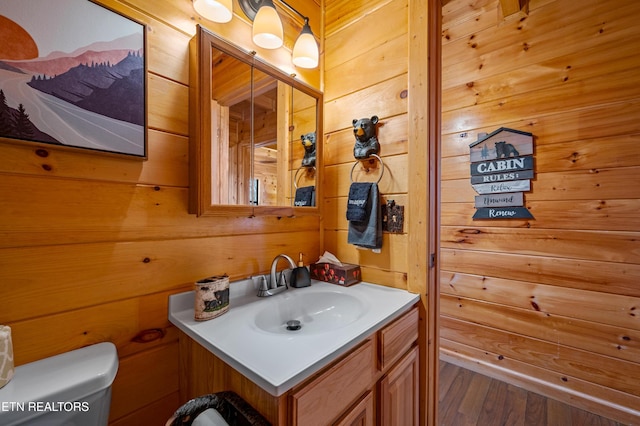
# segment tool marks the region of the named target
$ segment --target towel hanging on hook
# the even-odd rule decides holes
[[[355,142],[353,154],[357,160],[352,167],[350,175],[351,185],[348,198],[347,217],[349,224],[347,242],[363,249],[370,249],[379,254],[382,244],[382,228],[378,184],[384,175],[384,163],[379,155],[380,145],[377,139],[376,125],[379,121],[378,116],[374,115],[370,118],[354,119],[352,123]],[[376,182],[354,182],[353,174],[357,164],[365,160],[372,162],[376,158],[380,163],[380,174]],[[368,166],[365,171],[369,172]]]
[[[306,167],[302,166],[297,169],[294,175],[293,182],[295,190],[294,206],[299,207],[315,207],[315,186],[298,187],[298,180],[300,176],[303,176],[303,174],[298,175],[301,170],[305,170],[307,174],[313,170],[314,175],[316,171],[316,166],[310,167]]]
[[[382,227],[379,192],[377,183],[373,182],[352,182],[350,188],[347,203],[347,219],[349,222],[347,242],[363,249],[369,249],[379,252],[382,246]]]

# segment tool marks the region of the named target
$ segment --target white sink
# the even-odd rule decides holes
[[[349,287],[345,287],[313,280],[310,287],[290,289],[269,297],[257,297],[257,284],[250,279],[230,283],[230,309],[219,317],[206,321],[194,321],[194,291],[169,296],[169,320],[186,334],[272,395],[278,397],[356,346],[373,333],[400,315],[419,300],[419,296],[402,290],[363,282]],[[300,330],[287,330],[287,323],[290,319],[300,321]]]
[[[266,332],[292,335],[299,334],[322,333],[332,331],[346,326],[356,321],[364,315],[367,309],[364,303],[357,298],[342,291],[319,291],[311,287],[309,290],[285,292],[278,298],[274,298],[274,303],[259,310],[253,319],[256,327]]]

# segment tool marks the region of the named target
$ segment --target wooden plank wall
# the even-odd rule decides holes
[[[437,417],[435,402],[437,351],[437,297],[435,268],[429,274],[427,250],[435,252],[436,206],[428,200],[437,198],[437,192],[430,185],[436,176],[428,158],[437,156],[428,142],[437,134],[436,113],[430,115],[432,80],[428,68],[438,68],[438,60],[428,61],[431,49],[429,33],[439,34],[439,19],[431,19],[440,8],[435,0],[375,0],[368,2],[350,2],[342,0],[325,0],[325,83],[324,219],[324,248],[338,256],[342,261],[361,265],[364,280],[421,294],[420,317],[420,424],[435,424]],[[380,254],[358,249],[347,243],[348,225],[346,218],[347,198],[351,181],[376,181],[382,172],[376,161],[368,171],[355,161],[353,154],[354,138],[351,120],[379,116],[377,131],[385,171],[378,185],[383,203],[393,200],[396,204],[404,206],[404,227],[401,233],[383,233],[383,245]]]
[[[637,184],[640,180],[640,58],[636,52],[640,37],[640,3],[624,0],[530,0],[528,15],[501,21],[498,0],[451,0],[443,5],[443,61],[441,281],[441,349],[446,358],[472,366],[603,415],[636,424],[640,414],[640,194]],[[502,126],[534,133],[536,177],[524,199],[535,220],[472,220],[474,195],[469,178],[469,146],[481,132],[490,132]]]
[[[407,289],[407,237],[409,176],[407,172],[408,132],[407,98],[408,92],[407,30],[408,0],[376,0],[357,4],[338,0],[325,0],[325,103],[324,188],[325,192],[324,215],[324,247],[342,261],[361,265],[364,280]],[[353,154],[354,139],[352,120],[374,116],[379,116],[378,137],[381,146],[380,153],[386,167],[379,188],[383,201],[392,200],[405,207],[405,232],[400,234],[384,233],[382,253],[378,254],[358,249],[347,243],[346,205],[350,184],[350,173],[355,161]],[[376,181],[380,173],[380,167],[376,161],[366,173],[360,165],[356,166],[353,176],[355,181]]]
[[[351,2],[343,0],[324,0],[325,40],[324,98],[325,102],[324,187],[324,207],[323,228],[324,248],[338,256],[342,261],[361,265],[364,280],[421,294],[420,317],[420,374],[420,424],[435,424],[438,410],[433,406],[436,375],[428,373],[437,369],[437,341],[434,337],[437,320],[437,297],[435,274],[428,273],[427,250],[431,250],[428,235],[434,232],[435,208],[428,200],[436,195],[429,185],[435,177],[429,165],[429,155],[437,157],[427,145],[432,129],[437,127],[429,113],[431,82],[428,71],[429,32],[440,24],[431,11],[439,9],[439,4],[430,0],[374,0],[367,2]],[[392,201],[404,207],[404,225],[402,233],[383,233],[383,246],[379,254],[366,250],[360,250],[347,243],[348,225],[346,218],[347,199],[352,177],[354,181],[376,181],[382,171],[375,160],[368,171],[356,163],[353,154],[354,140],[352,119],[368,118],[374,115],[379,116],[377,131],[385,170],[379,184],[382,202]]]
[[[97,342],[110,341],[117,345],[121,364],[113,387],[111,423],[117,425],[162,424],[184,400],[180,397],[177,330],[167,321],[167,296],[190,289],[194,280],[213,274],[227,273],[234,279],[268,271],[272,259],[281,251],[294,257],[301,249],[308,260],[320,256],[320,218],[198,218],[187,213],[188,183],[188,44],[198,23],[240,45],[250,46],[249,25],[237,16],[228,25],[214,24],[195,16],[190,1],[105,0],[101,3],[147,25],[149,150],[147,162],[5,140],[0,142],[0,323],[12,326],[16,364],[20,365]],[[315,34],[321,34],[320,5],[314,2],[290,1],[310,18]],[[277,64],[290,62],[290,52],[282,49],[272,52],[258,52]],[[291,46],[301,25],[285,17],[286,45]],[[320,71],[302,72],[303,79],[319,89]],[[236,14],[243,14],[235,3]]]

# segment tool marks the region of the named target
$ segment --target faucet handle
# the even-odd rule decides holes
[[[258,285],[258,290],[261,291],[265,291],[269,289],[269,286],[267,276],[263,274],[264,275],[260,275],[252,276],[250,277],[253,282],[255,287],[255,280],[259,278],[260,281]]]
[[[284,286],[284,287],[288,288],[285,272],[284,270],[280,272],[280,277],[279,279],[276,287],[280,287]]]
[[[264,275],[261,276],[261,281],[259,290],[264,291],[268,290],[269,288],[267,279],[268,278]]]

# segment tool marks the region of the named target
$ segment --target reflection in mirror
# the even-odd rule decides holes
[[[251,66],[217,49],[211,49],[212,60],[211,109],[211,125],[212,131],[211,164],[212,182],[219,182],[211,186],[211,204],[244,204],[248,203],[248,197],[244,196],[246,192],[245,185],[250,174],[250,130],[245,130],[245,125],[250,127],[251,107]]]
[[[309,137],[314,136],[315,148],[319,148],[318,128],[321,120],[321,93],[301,83],[198,27],[198,32],[192,44],[191,101],[192,136],[194,140],[191,146],[192,178],[190,197],[190,211],[199,215],[256,214],[293,214],[293,207],[309,206],[314,207],[319,168],[309,165]],[[299,188],[313,188],[314,200],[302,203],[295,200]],[[306,207],[311,213],[318,210]]]
[[[286,158],[279,158],[286,153],[286,145],[288,133],[285,125],[286,115],[283,120],[279,118],[287,112],[281,110],[286,109],[287,98],[285,93],[290,91],[289,86],[281,83],[266,73],[254,68],[253,73],[253,95],[252,99],[253,111],[253,153],[253,169],[251,174],[253,179],[249,194],[251,204],[268,206],[285,205],[282,194],[285,190],[279,185],[278,176],[279,164],[283,169],[286,165]]]
[[[292,161],[289,180],[292,184],[294,191],[290,197],[294,196],[293,206],[315,206],[316,182],[316,164],[317,153],[316,148],[317,144],[316,131],[317,127],[316,118],[316,99],[298,90],[294,89],[291,94],[292,116],[291,135]]]

